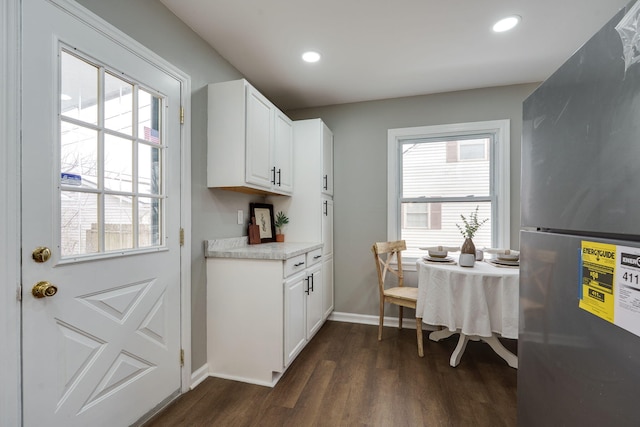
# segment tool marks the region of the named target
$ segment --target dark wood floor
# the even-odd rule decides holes
[[[484,343],[470,341],[458,367],[452,369],[448,362],[457,341],[457,335],[437,343],[429,341],[425,331],[425,358],[417,357],[415,330],[385,328],[382,342],[377,342],[377,327],[350,323],[327,322],[294,362],[276,386],[270,388],[210,377],[192,391],[183,395],[144,426],[345,426],[516,426],[516,370],[511,368]],[[505,347],[515,352],[515,341],[504,340]]]

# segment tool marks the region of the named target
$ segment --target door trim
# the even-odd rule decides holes
[[[5,200],[4,206],[0,208],[0,235],[7,237],[0,240],[0,271],[4,272],[0,279],[0,339],[4,344],[0,349],[0,358],[3,362],[0,368],[0,412],[6,425],[21,425],[21,356],[20,349],[21,307],[18,299],[21,269],[20,262],[20,157],[20,48],[20,0],[8,0],[2,2],[0,8],[0,75],[5,76],[0,82],[0,153],[0,200]]]
[[[0,105],[0,137],[7,143],[0,145],[0,199],[9,201],[0,212],[0,230],[7,238],[0,242],[0,271],[6,271],[0,286],[0,310],[4,313],[0,317],[3,326],[0,330],[0,339],[6,344],[0,347],[0,360],[4,361],[0,374],[0,412],[8,425],[22,425],[22,402],[20,328],[21,316],[20,303],[17,298],[21,275],[20,255],[21,251],[20,221],[21,217],[20,180],[20,113],[21,51],[17,46],[21,46],[21,0],[7,0],[0,9],[0,24],[3,32],[0,45],[0,70],[6,79],[0,82],[0,99],[4,100]],[[47,0],[141,58],[149,62],[181,83],[181,104],[184,109],[184,119],[181,129],[181,192],[180,225],[186,236],[191,236],[191,138],[190,131],[191,79],[188,75],[82,6],[70,0]],[[181,370],[181,393],[188,391],[191,385],[191,253],[190,242],[186,242],[180,251],[181,283],[181,347],[184,351],[184,364]],[[167,230],[177,235],[179,230]],[[176,354],[176,364],[181,355]]]

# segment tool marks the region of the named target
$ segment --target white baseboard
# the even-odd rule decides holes
[[[379,320],[378,316],[349,313],[343,312],[334,312],[329,315],[328,320],[351,323],[365,324],[370,325],[378,325]],[[393,327],[397,328],[399,325],[398,317],[388,317],[384,316],[384,327]],[[403,328],[412,329],[416,328],[415,318],[403,318]],[[436,326],[428,325],[423,323],[422,328],[424,330],[437,330]]]
[[[209,368],[207,363],[203,364],[199,369],[192,373],[191,378],[191,384],[190,389],[192,390],[207,378],[208,378],[209,374]]]

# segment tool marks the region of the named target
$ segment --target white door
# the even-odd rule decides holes
[[[25,426],[128,426],[164,401],[179,392],[181,384],[180,351],[180,249],[179,245],[180,209],[180,82],[47,0],[23,0],[22,198],[23,368],[23,416]],[[51,258],[37,262],[32,255],[38,246],[50,249]],[[43,298],[33,296],[32,287],[40,282]]]

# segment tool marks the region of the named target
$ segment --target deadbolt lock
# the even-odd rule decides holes
[[[49,248],[45,247],[37,247],[32,253],[32,257],[35,262],[39,263],[43,263],[49,260],[51,256],[51,251]]]
[[[32,291],[32,295],[37,298],[52,297],[57,293],[57,287],[46,281],[41,281],[33,286]]]

